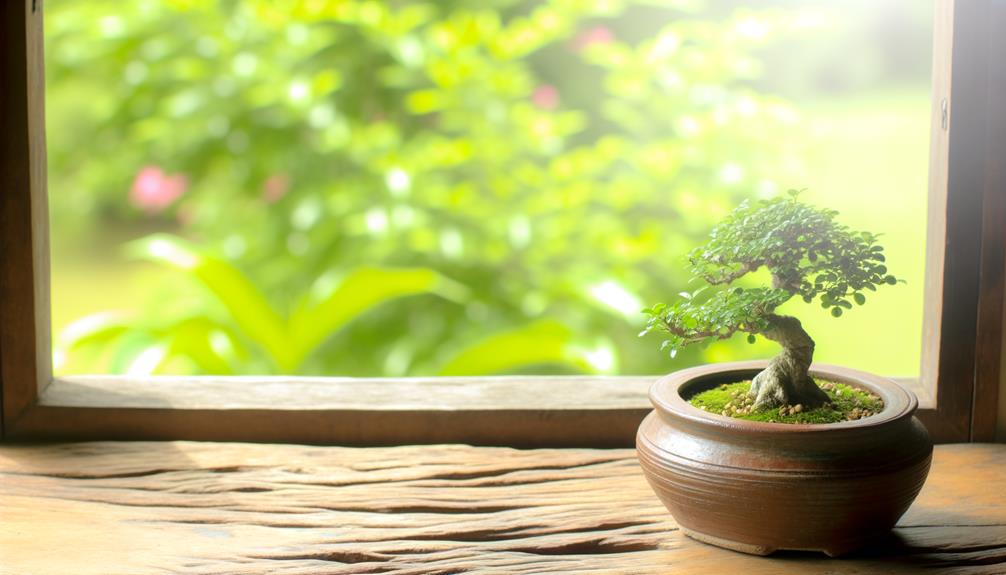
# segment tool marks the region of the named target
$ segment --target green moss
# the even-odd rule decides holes
[[[882,399],[871,393],[842,383],[817,380],[818,384],[831,399],[832,403],[818,408],[797,413],[782,413],[780,409],[765,409],[743,414],[736,413],[735,408],[751,401],[746,397],[751,385],[750,380],[729,384],[724,384],[692,396],[688,401],[694,406],[709,412],[745,420],[778,423],[823,424],[858,419],[880,412],[883,407]]]

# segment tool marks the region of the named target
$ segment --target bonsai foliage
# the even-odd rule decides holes
[[[752,204],[744,202],[711,231],[709,242],[689,253],[689,263],[694,278],[708,284],[695,291],[681,293],[681,300],[671,305],[660,303],[644,311],[649,317],[642,335],[654,331],[667,332],[661,350],[670,349],[671,358],[684,346],[729,338],[741,331],[752,344],[758,334],[777,342],[784,348],[754,380],[749,394],[755,398],[755,409],[798,404],[813,407],[829,401],[808,374],[815,344],[796,318],[775,313],[777,308],[795,296],[809,303],[816,300],[836,318],[855,306],[865,304],[866,294],[881,285],[893,285],[900,280],[888,273],[883,252],[875,234],[851,230],[835,221],[838,211],[813,207],[799,201],[799,192],[791,190],[788,195]],[[752,288],[736,287],[733,282],[764,267],[771,273],[771,286]]]

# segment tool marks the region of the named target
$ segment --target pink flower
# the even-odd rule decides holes
[[[531,99],[536,106],[544,110],[554,110],[559,104],[559,94],[557,89],[551,85],[541,85],[534,90]]]
[[[262,197],[264,201],[271,204],[276,202],[286,195],[289,190],[290,184],[290,180],[287,174],[272,174],[267,178],[263,185]]]
[[[592,45],[597,45],[611,43],[614,39],[614,34],[609,28],[602,26],[596,26],[585,30],[578,34],[574,39],[572,43],[574,50],[581,51]]]
[[[130,200],[133,205],[149,214],[157,213],[164,210],[184,194],[188,187],[188,179],[182,174],[167,175],[162,169],[156,166],[145,166],[137,174],[134,180],[130,195]]]

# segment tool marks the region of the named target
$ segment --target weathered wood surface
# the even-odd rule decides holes
[[[123,442],[0,447],[0,573],[21,575],[68,574],[225,573],[229,574],[460,573],[746,573],[915,573],[1006,574],[1006,501],[1001,486],[1006,473],[1006,445],[950,445],[937,447],[932,475],[921,496],[889,539],[856,556],[835,560],[812,554],[791,554],[759,559],[707,546],[684,538],[645,483],[632,450],[562,449],[521,450],[453,445],[376,448],[309,447],[290,445]]]

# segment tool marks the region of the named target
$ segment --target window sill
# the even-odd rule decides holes
[[[11,436],[52,439],[177,439],[279,442],[357,445],[384,445],[418,443],[466,443],[475,445],[624,447],[632,444],[639,423],[651,408],[646,393],[655,377],[511,377],[380,379],[268,377],[135,378],[99,376],[78,376],[54,380],[42,393],[39,403],[26,411],[17,422]]]
[[[528,447],[624,447],[633,445],[636,428],[651,408],[646,392],[657,376],[607,377],[479,377],[433,378],[179,377],[72,376],[53,380],[43,392],[38,403],[23,414],[9,436],[38,439],[180,439],[222,441],[249,441],[357,445],[391,445],[421,443],[458,443]],[[898,380],[918,394],[922,408],[932,402],[916,380]]]

